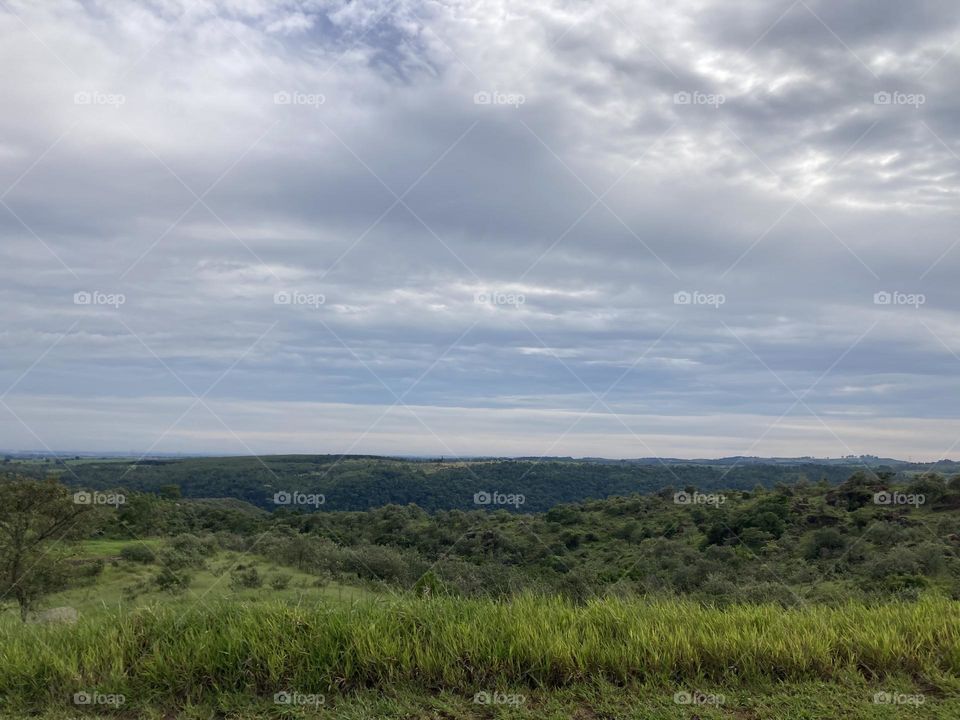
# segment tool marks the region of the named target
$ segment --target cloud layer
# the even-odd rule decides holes
[[[2,286],[0,445],[9,449],[252,452],[385,452],[401,454],[716,455],[889,455],[933,459],[954,453],[960,438],[955,399],[960,388],[960,238],[958,234],[960,9],[951,2],[680,2],[669,7],[647,2],[366,2],[17,2],[7,0],[0,9],[0,58],[11,71],[0,80],[0,242]]]

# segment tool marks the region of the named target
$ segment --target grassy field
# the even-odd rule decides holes
[[[170,594],[151,589],[131,597],[124,590],[139,585],[149,586],[148,580],[157,570],[157,565],[143,565],[127,562],[106,562],[103,571],[92,583],[50,595],[44,599],[43,607],[69,606],[77,609],[82,617],[94,616],[107,612],[127,612],[142,606],[173,604],[183,607],[226,600],[231,601],[258,602],[265,601],[287,604],[315,604],[323,602],[350,602],[374,597],[370,591],[330,581],[318,586],[316,576],[289,568],[276,566],[264,559],[232,552],[222,552],[211,558],[204,568],[193,572],[190,586],[182,595],[172,598]],[[260,588],[232,589],[229,583],[229,571],[240,563],[256,568],[266,580],[279,573],[290,576],[289,586],[281,590],[273,589],[267,584]],[[116,557],[124,546],[145,544],[157,548],[161,541],[148,539],[141,541],[117,540],[90,540],[79,544],[79,556],[87,559]],[[0,608],[0,622],[16,619],[17,612],[12,603]]]
[[[670,594],[601,593],[589,602],[546,589],[517,591],[506,599],[456,594],[445,583],[425,583],[416,590],[362,573],[366,564],[350,565],[353,556],[281,528],[261,545],[264,556],[245,555],[232,535],[217,543],[211,535],[181,534],[147,541],[102,539],[80,541],[70,553],[71,588],[43,598],[41,609],[67,606],[80,612],[76,624],[22,624],[12,601],[0,607],[0,719],[34,717],[46,720],[89,718],[231,718],[238,720],[314,717],[333,720],[488,720],[492,718],[587,720],[799,720],[960,718],[960,605],[934,583],[898,599],[835,597],[831,603],[755,604],[743,599],[671,598]],[[354,518],[353,535],[416,534],[400,520],[423,521],[421,515],[378,513]],[[394,569],[403,563],[363,543],[355,550],[378,568]],[[601,519],[567,518],[555,540],[563,541],[572,526],[599,533]],[[185,573],[190,582],[183,592],[162,591],[160,583],[172,570]],[[157,554],[127,552],[147,546]],[[303,572],[279,563],[298,563]]]
[[[74,626],[22,626],[8,619],[0,624],[0,681],[8,712],[69,711],[76,692],[125,697],[123,712],[149,712],[152,707],[244,717],[298,714],[347,717],[578,717],[720,718],[957,717],[960,662],[960,604],[931,597],[918,603],[784,609],[778,606],[735,606],[720,610],[685,602],[596,601],[579,607],[554,599],[526,597],[507,602],[442,598],[288,604],[221,600],[213,603],[178,602],[130,611],[90,613]],[[273,703],[277,692],[295,697],[293,705]],[[846,708],[844,714],[823,714],[825,706]],[[366,716],[381,699],[389,709]],[[693,703],[676,702],[676,693],[689,693]],[[873,703],[875,693],[886,693],[891,702]],[[603,715],[600,707],[621,708]],[[784,714],[772,714],[778,702]]]

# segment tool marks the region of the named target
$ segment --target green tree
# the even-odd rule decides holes
[[[158,493],[162,498],[170,500],[176,500],[181,498],[181,487],[177,484],[166,484],[160,486]]]
[[[93,514],[91,505],[76,501],[66,487],[54,481],[37,481],[19,477],[0,479],[0,599],[12,597],[19,605],[21,619],[25,621],[29,612],[40,598],[60,587],[65,577],[65,563],[68,541],[85,536],[89,531]]]

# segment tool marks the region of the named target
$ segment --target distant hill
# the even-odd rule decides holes
[[[484,508],[526,512],[545,511],[558,504],[637,493],[652,493],[668,487],[693,487],[705,492],[721,489],[747,489],[806,481],[838,484],[866,466],[901,478],[933,469],[947,475],[960,471],[956,463],[921,465],[877,458],[844,458],[840,460],[735,458],[696,461],[647,459],[623,460],[556,458],[546,459],[478,459],[460,462],[440,459],[404,459],[370,456],[280,455],[261,457],[202,457],[135,461],[117,458],[51,462],[5,462],[0,469],[26,471],[35,474],[55,473],[68,485],[98,489],[123,487],[144,492],[160,492],[164,486],[176,485],[185,498],[235,498],[265,509],[275,509],[274,494],[295,492],[324,496],[321,510],[363,510],[390,504],[415,504],[429,511]],[[492,501],[483,505],[487,493]]]

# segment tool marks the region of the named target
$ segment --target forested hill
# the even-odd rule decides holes
[[[780,483],[792,484],[800,480],[836,484],[848,478],[858,467],[850,464],[788,463],[780,460],[763,463],[754,459],[741,463],[704,462],[687,464],[634,461],[520,460],[479,460],[459,462],[436,460],[410,460],[365,456],[298,456],[162,459],[133,461],[116,459],[46,464],[44,472],[56,472],[65,484],[92,489],[122,488],[156,493],[171,485],[180,489],[166,488],[190,498],[228,497],[243,500],[264,508],[275,509],[275,493],[298,493],[323,495],[323,510],[362,510],[390,504],[415,504],[426,510],[473,509],[486,503],[490,508],[524,512],[544,511],[560,503],[689,487],[705,492],[723,489],[751,489],[758,485],[772,487]]]

